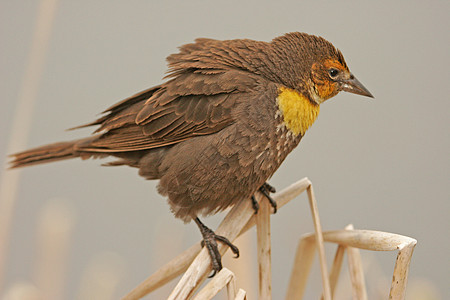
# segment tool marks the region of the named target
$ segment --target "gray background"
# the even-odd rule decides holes
[[[123,98],[160,82],[166,69],[165,57],[196,37],[208,37],[220,39],[247,38],[266,41],[290,31],[303,31],[325,37],[342,51],[351,70],[375,96],[375,100],[343,93],[322,105],[321,115],[298,147],[288,158],[270,182],[280,190],[300,178],[308,176],[314,184],[324,229],[339,229],[350,223],[360,228],[400,233],[418,239],[410,271],[410,285],[424,285],[445,299],[450,295],[448,286],[449,270],[449,116],[449,28],[450,6],[448,1],[214,1],[60,1],[58,6],[36,104],[28,146],[81,137],[90,133],[90,128],[67,133],[63,130],[92,120],[103,110]],[[172,257],[199,240],[200,236],[194,224],[185,225],[172,217],[165,200],[155,192],[156,182],[148,182],[137,176],[136,169],[99,167],[100,161],[72,160],[23,170],[14,217],[4,288],[20,280],[33,281],[33,271],[36,264],[36,226],[39,212],[49,201],[66,203],[74,217],[74,227],[71,235],[64,295],[68,300],[80,297],[81,278],[92,261],[101,261],[107,253],[114,253],[120,275],[114,298],[122,296]],[[3,1],[0,10],[0,161],[5,162],[6,150],[19,89],[22,82],[38,6],[37,1]],[[300,235],[313,230],[308,204],[304,194],[272,217],[274,300],[284,296],[297,243]],[[386,276],[383,293],[387,294],[396,253],[362,253],[377,266],[379,275],[368,277],[368,286],[372,293],[382,273]],[[320,286],[320,276],[314,272],[307,298],[316,297]],[[253,271],[256,253],[252,247],[242,260],[250,260]],[[222,216],[205,219],[206,223],[214,228]],[[148,298],[165,298],[167,289]],[[245,288],[255,300],[255,285]],[[330,257],[334,248],[329,245]]]

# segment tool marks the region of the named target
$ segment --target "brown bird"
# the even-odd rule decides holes
[[[126,165],[138,168],[140,175],[149,180],[159,179],[158,192],[167,197],[173,214],[185,222],[195,220],[200,229],[212,260],[213,274],[222,268],[220,255],[217,249],[216,240],[226,243],[237,256],[239,250],[225,238],[217,235],[198,220],[199,215],[209,215],[225,209],[244,199],[249,199],[259,188],[270,198],[268,192],[273,190],[266,182],[274,173],[289,153],[296,147],[307,130],[317,118],[321,103],[342,91],[373,97],[369,91],[351,74],[342,54],[332,44],[321,37],[296,32],[277,37],[269,43],[244,39],[222,41],[202,38],[181,47],[179,53],[173,54],[167,58],[169,69],[166,82],[136,94],[112,106],[104,112],[104,116],[93,122],[79,127],[100,125],[93,136],[78,140],[47,145],[12,155],[11,168],[20,167],[78,157],[83,159],[113,156],[119,159],[106,165]]]

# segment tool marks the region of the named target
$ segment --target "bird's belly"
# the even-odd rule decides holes
[[[192,138],[171,148],[168,152],[161,165],[163,175],[160,181],[158,191],[168,197],[168,201],[175,216],[187,222],[197,215],[209,215],[224,209],[243,199],[248,199],[266,180],[270,178],[293,147],[290,143],[280,140],[283,144],[279,147],[277,139],[271,139],[270,135],[260,136],[244,136],[232,128],[216,134]],[[284,148],[290,146],[290,149]]]

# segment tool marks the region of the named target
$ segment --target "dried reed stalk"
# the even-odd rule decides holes
[[[417,242],[415,239],[409,238],[408,237],[409,241],[403,243],[398,246],[399,251],[397,256],[390,290],[389,299],[395,300],[399,299],[400,300],[405,299],[405,295],[408,276],[410,263],[415,246]]]
[[[310,239],[302,237],[299,242],[296,253],[294,263],[292,270],[289,284],[285,300],[298,299],[302,299],[305,290],[308,277],[312,265],[316,250],[316,244],[314,239]]]
[[[124,297],[121,299],[126,300],[140,299],[155,290],[164,285],[183,273],[192,262],[198,254],[202,249],[199,242],[186,250],[159,269],[140,284]]]
[[[205,247],[194,260],[180,280],[170,295],[168,299],[186,299],[192,295],[202,282],[206,279],[207,273],[211,271],[210,255]],[[254,214],[254,212],[251,201],[241,201],[233,207],[216,230],[216,234],[227,237],[231,242],[235,239],[249,220]],[[223,255],[228,248],[220,242],[219,245],[219,252]],[[255,199],[260,202],[262,195],[258,192]]]
[[[47,52],[57,4],[57,0],[41,0],[33,33],[31,46],[24,75],[19,92],[17,103],[17,107],[14,115],[10,137],[7,146],[7,153],[10,154],[25,148],[31,126],[32,115],[40,81],[45,62],[45,57]],[[3,280],[4,264],[6,260],[6,254],[9,242],[10,227],[14,209],[19,180],[20,170],[7,170],[7,166],[3,166],[0,182],[0,291]]]
[[[239,290],[235,298],[235,300],[245,300],[247,299],[246,294],[246,292],[244,290],[240,289]]]
[[[332,231],[327,231],[323,232],[324,241],[335,243],[366,250],[377,251],[387,251],[400,250],[412,244],[414,245],[418,242],[415,239],[397,234],[385,232],[369,230],[336,230]],[[307,236],[307,238],[314,238],[312,233]]]
[[[292,184],[286,188],[279,192],[275,193],[272,197],[277,203],[277,208],[279,209],[302,193],[307,190],[311,183],[306,177]],[[238,235],[241,235],[247,231],[254,226],[255,226],[256,218],[257,217],[253,216],[241,231]],[[271,207],[271,211],[273,214],[273,210]]]
[[[336,251],[331,270],[330,275],[330,283],[331,295],[332,299],[334,298],[334,294],[337,284],[342,264],[345,251],[345,247],[341,245],[339,245]]]
[[[311,211],[315,228],[315,235],[318,251],[321,271],[323,291],[325,300],[331,300],[331,293],[328,274],[328,269],[327,269],[325,253],[321,226],[318,211],[317,205],[314,194],[312,184],[308,187],[307,191],[310,204]]]
[[[279,208],[307,189],[316,232],[302,237],[299,243],[286,299],[301,299],[305,288],[307,279],[317,246],[320,258],[325,299],[331,299],[337,283],[342,263],[344,250],[349,247],[378,251],[386,251],[399,250],[394,271],[394,275],[389,299],[404,299],[410,260],[417,241],[411,238],[395,234],[383,232],[366,230],[342,230],[330,231],[322,233],[314,194],[311,183],[308,179],[304,178],[273,196]],[[201,247],[197,244],[185,251],[159,270],[127,295],[124,299],[139,299],[183,272],[192,261],[193,262],[169,297],[169,299],[186,299],[192,296],[197,288],[202,283],[210,269],[210,259],[208,253],[204,249],[197,255]],[[261,215],[257,217],[253,216],[253,210],[250,206],[250,201],[243,201],[232,209],[223,221],[216,232],[228,237],[232,242],[236,236],[244,233],[258,222],[256,218],[266,219],[269,212],[260,211]],[[353,284],[359,290],[357,295],[358,299],[367,299],[364,283],[358,249],[356,253],[349,254],[354,274],[356,274]],[[328,277],[325,259],[323,241],[332,242],[339,244],[333,264],[330,276]],[[269,241],[270,233],[270,224],[268,220],[260,222],[260,242],[261,246]],[[235,299],[246,299],[245,291],[239,290],[236,295]],[[235,286],[228,286],[229,292],[229,299],[233,299],[235,292]],[[264,295],[270,295],[270,288],[264,287]],[[271,272],[262,271],[259,276],[266,276]],[[262,202],[260,206],[270,209],[267,203]],[[265,259],[261,258],[259,264],[263,267]],[[221,253],[225,252],[225,247],[220,246]],[[257,201],[261,201],[261,195],[257,194]],[[211,292],[202,290],[200,295]],[[270,263],[270,259],[265,265],[266,270]],[[261,290],[259,298],[265,298],[263,295]],[[270,258],[270,254],[265,256]],[[217,291],[221,289],[213,288]]]
[[[215,275],[205,286],[202,290],[197,293],[193,299],[193,300],[197,300],[212,299],[216,295],[226,286],[228,294],[228,300],[235,300],[237,292],[236,289],[235,275],[227,268],[223,268],[220,272]]]
[[[331,288],[332,294],[337,282],[340,266],[342,264],[343,246],[349,250],[355,248],[377,251],[390,251],[399,250],[394,270],[389,299],[397,300],[401,300],[405,299],[405,294],[409,268],[414,248],[417,242],[415,239],[408,237],[396,234],[384,232],[367,230],[350,230],[351,226],[346,230],[340,230],[323,232],[323,241],[336,243],[340,245],[337,251],[330,276]],[[294,267],[286,299],[302,299],[304,288],[313,258],[314,254],[311,254],[310,244],[315,244],[315,234],[311,233],[301,238],[295,260]],[[363,279],[352,279],[353,288],[358,290],[358,294],[354,293],[355,299],[367,299],[365,286],[360,283]],[[353,260],[354,269],[351,273],[361,273],[361,263],[355,255],[349,252],[349,261]],[[299,273],[306,270],[305,274]],[[355,275],[360,277],[360,274]]]
[[[270,213],[271,207],[269,201],[262,201],[260,205],[260,209],[256,215],[257,237],[257,252],[258,262],[259,280],[258,299],[271,299],[271,247],[270,224]]]
[[[135,288],[122,299],[126,300],[139,299],[165,284],[184,272],[192,262],[200,251],[201,249],[200,244],[195,244],[162,267]],[[273,199],[277,202],[278,209],[282,207],[287,203],[305,191],[312,183],[307,178],[303,178],[277,193],[273,195]],[[247,205],[246,206],[251,215],[249,220],[245,226],[240,230],[239,235],[243,234],[253,226],[255,225],[255,216],[252,208]],[[221,225],[228,221],[232,217],[227,217],[232,213],[238,209],[243,209],[239,204],[234,208],[233,208],[224,220]],[[241,204],[247,204],[252,201],[242,201]],[[218,229],[215,233],[224,235]],[[207,259],[209,265],[209,259],[207,256],[203,259]],[[231,240],[230,236],[226,236]]]
[[[348,263],[350,277],[352,285],[352,291],[353,299],[363,300],[367,300],[367,295],[364,277],[364,273],[359,250],[358,248],[351,247],[347,247]],[[355,228],[350,224],[344,229],[348,230],[352,230]]]
[[[253,299],[257,299],[258,284],[255,280],[258,275],[257,261],[253,260],[256,250],[256,244],[254,244],[253,234],[248,232],[238,237],[233,243],[240,249],[240,255],[239,259],[235,259],[233,254],[229,252],[223,258],[222,264],[231,270],[233,270],[236,280],[236,285],[245,290],[248,291],[247,297]],[[256,293],[253,296],[250,292]]]

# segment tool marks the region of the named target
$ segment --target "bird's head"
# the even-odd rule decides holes
[[[346,64],[333,57],[329,57],[320,61],[312,63],[311,70],[310,81],[307,83],[311,99],[318,104],[336,95],[341,91],[344,91],[373,98],[373,96],[356,78],[349,70]]]
[[[283,56],[287,57],[288,65],[283,66],[290,72],[284,72],[287,85],[303,94],[307,94],[312,101],[319,104],[343,91],[374,98],[373,96],[356,78],[350,71],[341,52],[325,39],[304,33],[293,32],[274,39],[272,43],[277,49],[283,49]]]

